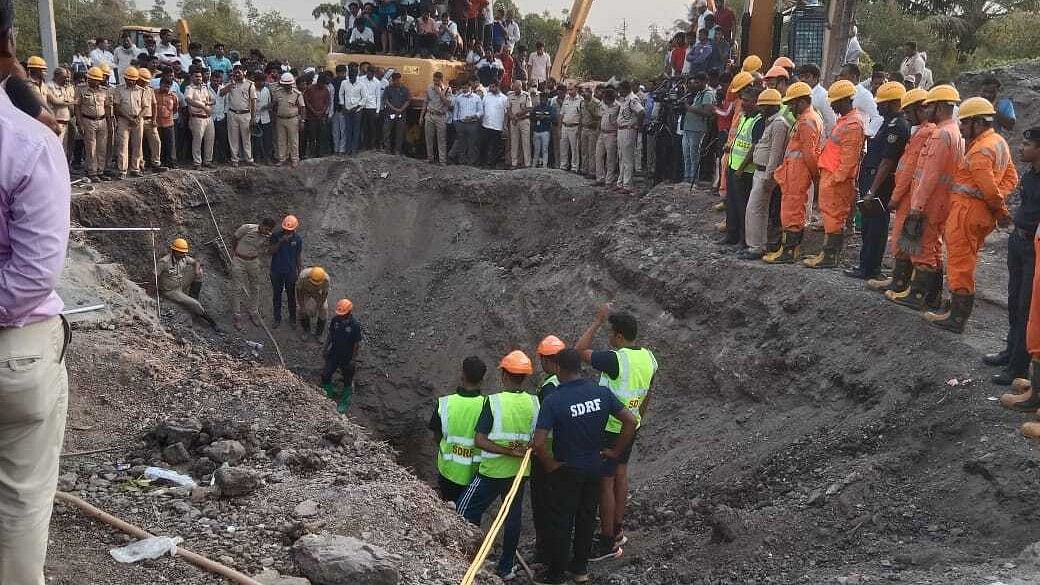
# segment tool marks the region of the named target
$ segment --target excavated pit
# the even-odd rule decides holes
[[[548,332],[574,341],[586,326],[596,303],[608,299],[639,317],[642,341],[655,350],[662,367],[636,451],[629,530],[635,537],[624,557],[608,568],[625,583],[818,583],[853,574],[916,583],[977,583],[982,575],[998,575],[1007,580],[1036,578],[1028,564],[1001,565],[1036,539],[1040,485],[1033,447],[1016,436],[1022,417],[1005,412],[985,398],[996,391],[979,382],[950,386],[947,381],[986,378],[976,365],[979,351],[1000,343],[1006,316],[984,302],[964,338],[937,332],[917,316],[884,301],[838,273],[739,262],[712,245],[710,196],[666,185],[639,199],[595,190],[573,175],[551,171],[490,172],[377,155],[356,158],[307,161],[298,171],[229,169],[210,174],[178,172],[101,188],[73,198],[74,217],[85,226],[155,225],[163,228],[160,240],[186,236],[209,269],[202,300],[229,331],[218,336],[195,329],[232,353],[244,353],[246,340],[267,342],[261,329],[230,330],[230,279],[216,251],[214,226],[195,179],[203,186],[225,239],[242,223],[293,213],[300,217],[305,263],[323,265],[332,277],[334,296],[350,296],[365,330],[352,417],[395,446],[399,462],[430,481],[434,448],[426,426],[436,396],[454,388],[461,359],[475,353],[490,363],[516,346],[529,351]],[[151,279],[150,252],[138,236],[116,233],[92,241],[140,283]],[[291,370],[315,382],[320,368],[318,346],[285,327],[275,332]],[[187,331],[187,318],[169,310],[163,318],[177,331]],[[262,306],[269,315],[269,288]]]

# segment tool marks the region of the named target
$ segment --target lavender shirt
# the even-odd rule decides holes
[[[20,327],[47,319],[61,313],[65,305],[54,290],[64,264],[69,231],[71,190],[69,173],[63,149],[56,135],[39,122],[20,111],[13,105],[0,84],[0,328]]]

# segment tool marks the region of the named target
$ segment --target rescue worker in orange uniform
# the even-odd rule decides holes
[[[962,103],[958,115],[961,133],[966,142],[966,152],[957,170],[951,192],[950,211],[945,225],[944,236],[948,259],[947,276],[951,297],[946,311],[925,313],[925,318],[937,326],[956,333],[962,333],[973,309],[975,289],[975,269],[979,252],[986,238],[999,223],[1003,226],[1010,225],[1010,216],[1004,200],[1018,185],[1018,176],[1008,144],[992,127],[996,112],[994,107],[986,98],[974,97]]]
[[[852,104],[856,91],[855,86],[848,80],[839,80],[828,88],[828,102],[839,117],[818,158],[818,165],[820,169],[820,208],[825,230],[825,240],[820,252],[803,260],[804,266],[811,268],[828,268],[837,266],[844,246],[844,230],[856,192],[856,181],[862,156],[865,137],[864,122],[859,112]]]
[[[889,204],[889,210],[894,212],[889,243],[889,249],[895,261],[892,273],[888,278],[872,279],[867,282],[868,287],[883,292],[890,290],[899,293],[905,291],[909,286],[913,271],[913,265],[908,254],[899,249],[898,242],[902,232],[902,228],[910,208],[910,195],[916,182],[917,165],[924,146],[936,127],[929,119],[929,109],[923,103],[929,92],[919,88],[914,88],[905,93],[901,101],[902,110],[911,126],[911,137],[896,167],[893,192]]]
[[[806,221],[807,200],[813,183],[820,177],[817,162],[819,144],[822,130],[822,121],[812,106],[812,90],[805,82],[796,82],[789,87],[783,99],[788,108],[797,118],[786,149],[784,159],[774,173],[774,177],[781,190],[780,214],[783,231],[780,248],[762,257],[763,262],[774,264],[786,264],[795,262],[800,257],[800,248]]]
[[[917,176],[911,196],[909,213],[904,223],[899,243],[900,248],[910,256],[914,269],[910,286],[901,293],[886,291],[886,297],[899,304],[918,310],[937,308],[941,300],[942,280],[942,246],[941,237],[949,209],[949,198],[955,173],[963,156],[964,148],[958,122],[953,116],[954,108],[961,100],[956,89],[948,85],[939,85],[931,89],[924,103],[931,108],[931,118],[937,127],[922,150],[915,172]]]

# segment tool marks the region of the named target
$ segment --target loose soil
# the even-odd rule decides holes
[[[392,465],[390,456],[423,480],[432,481],[433,441],[425,428],[437,396],[453,390],[462,358],[477,354],[491,364],[514,347],[529,351],[549,332],[573,342],[587,325],[596,303],[608,299],[639,318],[641,342],[653,349],[662,365],[635,452],[626,555],[594,571],[605,584],[891,582],[953,584],[1038,582],[1035,559],[1018,553],[1036,540],[1040,489],[1034,446],[1017,435],[1025,416],[1006,412],[988,398],[999,395],[978,355],[999,348],[1006,332],[1004,254],[1006,235],[993,235],[980,266],[980,301],[965,336],[947,335],[837,272],[745,262],[713,244],[714,199],[701,191],[665,184],[640,197],[595,190],[573,174],[541,170],[502,172],[431,166],[415,160],[369,154],[304,162],[299,170],[226,169],[213,173],[178,172],[101,187],[73,199],[74,218],[84,226],[161,226],[160,242],[187,236],[208,271],[201,299],[228,331],[215,335],[170,306],[162,318],[172,336],[140,333],[144,303],[124,310],[117,333],[94,332],[78,340],[71,367],[76,395],[70,420],[90,419],[95,431],[70,431],[67,450],[141,439],[153,421],[205,411],[255,420],[261,436],[254,465],[268,474],[270,446],[325,450],[329,472],[310,483],[285,475],[260,515],[285,513],[312,493],[337,510],[325,528],[355,535],[389,509],[387,531],[366,531],[372,540],[404,558],[410,571],[433,570],[441,583],[463,570],[468,533],[413,476]],[[335,297],[350,296],[366,331],[350,419],[394,448],[384,449],[351,424],[357,438],[346,447],[322,443],[323,426],[338,418],[314,387],[320,367],[317,344],[285,326],[274,333],[296,378],[268,369],[276,360],[262,330],[249,326],[242,334],[230,329],[230,280],[214,244],[214,225],[196,178],[204,189],[224,238],[244,223],[291,213],[300,216],[305,262],[328,269]],[[88,241],[134,283],[152,280],[151,250],[140,234],[105,233]],[[82,520],[59,512],[51,563],[58,568],[105,546],[81,536],[64,538]],[[328,484],[347,471],[361,477],[357,491]],[[380,489],[403,490],[404,508],[380,498]],[[135,518],[149,527],[166,526],[140,505]],[[277,569],[293,573],[285,550],[273,555]],[[233,545],[210,547],[216,554],[239,555]],[[267,346],[254,358],[246,340]],[[422,510],[438,510],[432,517],[409,518]],[[442,536],[422,541],[434,525]],[[166,560],[144,570],[163,572]],[[243,566],[260,569],[258,555]]]

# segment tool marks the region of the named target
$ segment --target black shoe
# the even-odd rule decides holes
[[[589,560],[591,562],[596,562],[609,559],[618,558],[623,554],[623,550],[617,546],[613,537],[606,537],[599,535],[593,545]]]
[[[1008,364],[1010,360],[1009,353],[1005,350],[999,351],[1001,352],[985,354],[982,358],[983,363],[990,366],[1004,366]]]
[[[879,279],[881,276],[880,272],[869,274],[857,266],[857,267],[846,269],[842,272],[845,276],[862,280]]]
[[[1027,377],[1027,375],[1020,376],[1016,376],[1005,370],[1004,370],[999,373],[992,376],[991,378],[991,382],[999,386],[1010,386],[1014,380],[1014,379]]]
[[[734,246],[739,245],[740,241],[734,241],[727,237],[723,237],[715,241],[714,243],[719,246]]]

